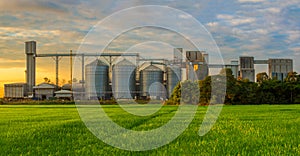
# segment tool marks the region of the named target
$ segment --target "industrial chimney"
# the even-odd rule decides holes
[[[33,86],[35,86],[35,82],[36,76],[35,78],[36,68],[36,63],[35,59],[36,51],[36,42],[34,41],[27,41],[26,43],[25,41],[25,45],[26,61],[26,82],[28,86],[28,95],[33,95]]]

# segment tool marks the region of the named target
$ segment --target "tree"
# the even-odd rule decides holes
[[[260,84],[264,81],[268,80],[269,78],[266,72],[261,72],[263,73],[258,73],[256,76],[256,81]]]
[[[231,69],[229,68],[223,68],[220,72],[218,78],[221,80],[220,83],[223,83],[226,81],[226,90],[225,99],[221,101],[224,102],[226,104],[232,104],[236,93],[237,91],[236,83],[237,81],[234,77],[232,73],[233,73]],[[224,88],[225,86],[222,87],[222,85],[220,84],[218,85],[221,85],[220,88],[220,89]],[[222,95],[221,91],[219,94],[220,95]],[[227,79],[224,79],[225,78]]]
[[[199,104],[199,100],[200,92],[199,86],[197,81],[191,81],[187,80],[187,81],[182,82],[181,87],[181,99],[184,104]]]
[[[48,77],[44,77],[44,82],[46,83],[50,83],[51,81]]]
[[[225,68],[221,69],[221,71],[219,73],[219,75],[230,77],[234,77],[233,74],[232,70],[229,68]]]
[[[200,98],[199,100],[200,104],[209,104],[211,96],[211,76],[208,76],[203,80],[198,81],[198,83],[200,90]]]
[[[297,72],[289,72],[286,78],[285,79],[286,82],[295,82],[299,81],[299,79],[297,75]]]
[[[285,80],[286,85],[290,94],[290,103],[294,103],[294,96],[298,95],[297,94],[296,92],[297,88],[296,90],[297,86],[297,81],[298,83],[299,79],[296,72],[289,72]]]
[[[76,83],[78,80],[75,78],[71,79],[73,80],[68,80],[68,84]]]
[[[235,95],[233,98],[234,99],[230,102],[233,104],[256,104],[258,103],[257,94],[258,87],[257,83],[251,82],[247,79],[244,79],[236,81],[235,86],[236,90],[234,91]]]
[[[178,105],[180,104],[181,92],[181,83],[178,83],[174,88],[172,93],[170,97],[166,103],[166,105]]]
[[[60,82],[61,86],[65,84],[66,82],[65,78],[64,80],[63,78]]]

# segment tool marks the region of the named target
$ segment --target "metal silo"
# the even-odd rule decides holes
[[[108,76],[109,66],[105,63],[100,60],[96,60],[91,63],[85,66],[85,87],[86,97],[89,99],[106,98],[108,89],[108,82],[109,84]]]
[[[128,60],[124,59],[113,66],[112,77],[112,87],[113,95],[115,99],[132,99],[135,97],[136,89],[136,66]]]
[[[149,97],[152,99],[157,99],[164,98],[166,97],[165,88],[163,84],[163,71],[159,68],[153,65],[151,65],[140,71],[140,86],[141,96],[144,97]]]
[[[172,93],[174,88],[181,80],[181,68],[178,66],[172,65],[174,66],[168,66],[167,69],[167,83],[168,97],[170,97]]]

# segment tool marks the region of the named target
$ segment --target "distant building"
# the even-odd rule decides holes
[[[288,73],[293,71],[293,60],[291,59],[270,59],[268,60],[269,68],[269,77],[274,78],[276,77],[278,80],[282,81],[287,77]]]
[[[53,98],[54,97],[54,93],[56,90],[57,86],[52,84],[44,83],[42,83],[38,85],[33,87],[35,93],[35,97],[42,100],[49,99]]]
[[[183,53],[182,55],[183,49],[184,48],[174,48],[173,55],[174,59],[173,57],[173,63],[176,64],[180,64],[181,65],[183,61],[183,55],[182,57]]]
[[[25,83],[13,83],[11,84],[4,84],[4,98],[15,99],[19,99],[23,98],[27,96],[27,84]]]
[[[238,60],[231,60],[230,68],[232,71],[232,75],[233,73],[234,78],[238,78]]]
[[[55,97],[59,99],[65,99],[72,100],[73,96],[73,92],[69,90],[62,90],[54,92],[55,93]]]
[[[249,81],[254,82],[255,78],[254,60],[254,57],[250,56],[241,56],[240,59],[240,77],[243,79],[249,79]]]
[[[203,51],[186,51],[186,66],[187,72],[186,76],[188,80],[202,80],[207,76],[208,76],[209,71],[208,64],[208,54]]]

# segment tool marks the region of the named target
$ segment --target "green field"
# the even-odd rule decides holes
[[[137,152],[121,150],[110,146],[104,143],[97,138],[88,130],[80,119],[76,107],[72,105],[20,105],[16,106],[10,105],[0,105],[0,151],[1,155],[104,155],[110,155],[114,154],[119,155],[172,155],[178,154],[195,155],[195,154],[210,155],[300,155],[300,105],[270,105],[248,106],[224,106],[221,114],[211,131],[202,137],[198,136],[198,131],[207,108],[199,106],[196,116],[193,121],[183,134],[169,144],[154,150],[141,152]],[[116,106],[104,106],[110,117],[121,126],[137,130],[143,130],[156,128],[167,122],[174,114],[177,108],[176,106],[165,106],[158,112],[151,116],[143,117],[138,117],[130,115]]]

